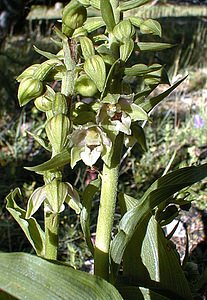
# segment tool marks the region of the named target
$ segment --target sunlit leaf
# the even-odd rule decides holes
[[[106,27],[108,31],[108,32],[112,32],[114,27],[116,23],[115,22],[113,11],[110,1],[111,0],[100,0],[100,8],[102,17],[105,23]]]
[[[151,42],[137,42],[139,43],[135,44],[135,48],[136,50],[145,51],[158,51],[166,49],[171,48],[174,46],[172,45],[167,43]]]
[[[85,299],[96,300],[123,300],[116,288],[101,278],[74,269],[68,266],[50,262],[44,259],[25,253],[0,253],[0,289],[11,295],[16,297],[20,300],[28,299],[37,300],[43,299],[46,300],[81,300]]]
[[[144,20],[140,25],[140,30],[142,34],[150,34],[157,35],[161,37],[162,33],[162,31],[160,23],[158,21],[151,19],[146,19],[148,20]]]
[[[52,170],[54,170],[62,167],[68,163],[69,163],[70,159],[70,151],[66,149],[65,148],[62,152],[54,156],[54,157],[47,161],[39,165],[32,167],[25,167],[25,169],[36,172],[42,172]]]
[[[150,218],[152,209],[180,190],[192,184],[201,180],[207,176],[207,164],[196,167],[195,166],[183,168],[170,173],[160,178],[154,182],[151,186],[145,193],[139,202],[137,206],[128,211],[123,217],[120,222],[119,226],[119,230],[117,234],[112,242],[111,247],[111,256],[113,260],[116,264],[120,264],[125,249],[136,229],[143,221]]]
[[[139,105],[146,111],[149,112],[159,103],[164,99],[178,86],[188,77],[186,76],[174,84],[168,89],[164,92],[156,96],[146,100],[146,101]]]
[[[131,0],[127,1],[123,2],[123,1],[120,3],[119,8],[121,11],[125,11],[133,9],[141,6],[151,1],[152,0]]]
[[[21,199],[22,198],[20,189],[17,188],[9,194],[6,198],[7,203],[6,206],[7,209],[14,218],[18,223],[24,232],[27,238],[38,255],[43,256],[44,254],[44,248],[45,238],[44,233],[39,225],[36,220],[32,217],[30,219],[26,219],[26,211],[17,205],[15,200],[19,198]]]

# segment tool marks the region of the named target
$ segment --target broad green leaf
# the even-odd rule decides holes
[[[44,259],[25,253],[0,253],[0,289],[11,295],[16,297],[20,300],[28,299],[37,300],[43,299],[46,300],[81,300],[85,299],[96,300],[124,300],[116,289],[116,288],[101,278],[74,269],[68,266],[50,262]]]
[[[56,155],[49,160],[39,165],[32,167],[25,167],[25,169],[39,173],[46,171],[54,170],[62,167],[68,163],[69,163],[70,159],[70,151],[66,149],[65,148],[62,152]]]
[[[146,100],[145,102],[140,104],[140,105],[145,111],[149,112],[159,103],[164,99],[179,85],[188,77],[186,76],[174,84],[168,89],[164,92],[160,94],[159,95]]]
[[[106,77],[106,69],[104,61],[101,56],[97,55],[94,55],[85,60],[84,66],[84,70],[86,73],[96,85],[99,91],[102,92],[104,88]]]
[[[87,31],[89,33],[90,33],[104,26],[105,24],[102,18],[100,17],[92,17],[88,18],[86,22],[85,22],[83,26]]]
[[[148,286],[157,290],[164,291],[166,296],[173,300],[177,300],[181,299],[192,300],[191,293],[175,249],[171,246],[170,242],[166,239],[160,226],[155,220],[153,215],[148,223],[147,219],[138,227],[127,247],[123,259],[123,276],[126,278],[131,278],[133,282],[137,282],[142,286]]]
[[[151,1],[152,0],[131,0],[124,2],[122,1],[119,6],[119,8],[121,11],[125,11],[133,9],[141,6]]]
[[[170,300],[170,299],[158,293],[160,292],[158,291],[155,292],[149,289],[141,287],[124,285],[123,286],[119,286],[117,287],[124,299],[135,300]],[[177,298],[176,300],[178,300]]]
[[[162,65],[158,64],[154,64],[150,66],[148,66],[144,64],[136,64],[129,68],[125,68],[124,73],[129,76],[144,76],[144,75],[154,71],[159,70],[162,68]]]
[[[167,43],[151,42],[137,42],[139,43],[135,44],[135,48],[136,50],[145,51],[158,51],[166,49],[173,47],[173,45]]]
[[[157,35],[161,37],[162,33],[162,31],[160,23],[157,21],[152,19],[148,19],[144,21],[140,24],[140,30],[142,34],[150,34]]]
[[[111,0],[100,0],[100,8],[102,17],[105,23],[107,29],[109,33],[113,31],[114,26],[116,25],[113,10],[110,1]]]
[[[120,222],[119,226],[119,230],[117,234],[111,244],[111,255],[112,259],[116,264],[120,264],[122,257],[127,245],[131,239],[135,231],[142,223],[144,221],[148,219],[149,220],[151,216],[151,212],[155,207],[180,190],[201,180],[207,176],[207,164],[203,165],[183,168],[170,173],[160,178],[154,182],[151,186],[145,193],[139,202],[137,206],[128,211],[123,217]]]
[[[100,189],[100,178],[99,178],[91,182],[90,182],[90,183],[85,189],[83,193],[83,206],[80,217],[81,226],[83,231],[84,235],[87,245],[93,255],[94,252],[94,248],[93,244],[91,240],[90,227],[90,215],[92,203],[94,196]]]
[[[9,194],[6,198],[6,203],[7,201],[6,207],[7,209],[11,214],[20,226],[24,232],[27,238],[38,255],[43,256],[44,254],[44,248],[45,238],[44,233],[39,225],[36,220],[32,217],[28,219],[26,219],[26,211],[21,208],[17,205],[15,200],[18,198],[22,199],[21,190],[17,188]]]

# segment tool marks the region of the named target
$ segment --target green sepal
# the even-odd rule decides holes
[[[45,237],[44,233],[39,225],[36,220],[32,217],[28,219],[26,219],[26,211],[17,205],[15,200],[18,199],[22,199],[22,197],[21,192],[19,188],[17,188],[9,194],[6,198],[6,207],[7,209],[20,226],[24,232],[27,238],[36,252],[38,254],[36,255],[44,256],[45,248],[44,249],[45,241]]]
[[[45,188],[47,201],[47,205],[50,210],[51,208],[51,211],[49,212],[56,213],[60,213],[63,209],[63,204],[66,198],[68,193],[68,189],[67,184],[56,179],[53,179],[51,183],[46,184]]]
[[[113,9],[111,5],[110,0],[100,0],[100,7],[102,19],[104,20],[107,30],[110,34],[113,30],[113,29],[115,26],[116,25],[114,16]]]
[[[82,204],[81,204],[79,195],[78,193],[73,187],[70,183],[66,182],[65,184],[67,184],[68,193],[66,199],[65,198],[65,203],[66,203],[77,213],[75,214],[80,214],[82,208]]]
[[[84,64],[84,70],[86,73],[92,80],[96,85],[99,91],[102,92],[104,88],[106,77],[106,69],[104,61],[101,56],[97,55],[93,55],[87,59],[86,60]]]
[[[40,207],[45,200],[46,198],[46,193],[45,186],[43,186],[38,188],[32,193],[32,194],[29,199],[27,205],[27,209],[25,218],[27,219],[31,218],[31,217]]]

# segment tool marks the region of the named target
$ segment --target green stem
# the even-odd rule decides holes
[[[113,156],[111,160],[111,167],[104,164],[102,178],[102,184],[100,202],[98,218],[97,224],[96,239],[94,256],[95,270],[95,274],[109,281],[109,250],[111,239],[111,234],[113,225],[114,215],[116,203],[117,193],[117,189],[119,170],[119,166],[121,153],[123,142],[123,134],[119,134],[116,139],[113,149],[115,150]],[[119,149],[119,151],[116,150]]]
[[[59,214],[50,213],[46,212],[45,215],[45,258],[53,260],[55,260],[57,259],[58,239],[59,219]]]

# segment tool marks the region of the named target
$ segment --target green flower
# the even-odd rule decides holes
[[[119,99],[114,103],[103,103],[97,115],[97,123],[101,124],[106,127],[106,129],[117,133],[122,132],[128,135],[131,135],[131,122],[134,122],[140,120],[147,120],[148,116],[146,112],[139,106],[134,103],[133,103],[131,94],[130,97],[124,95],[124,96],[121,95]]]
[[[74,145],[71,152],[71,163],[72,167],[74,167],[77,161],[82,160],[85,164],[89,166],[93,166],[101,155],[101,154],[105,154],[110,148],[111,146],[111,141],[107,136],[105,132],[101,130],[98,126],[93,125],[89,125],[87,126],[81,127],[73,132],[71,136],[71,139]]]

